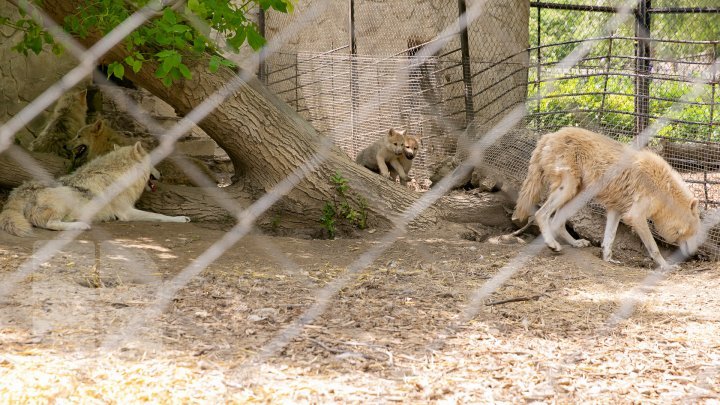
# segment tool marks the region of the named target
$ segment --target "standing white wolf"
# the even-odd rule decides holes
[[[513,218],[522,221],[532,214],[545,188],[548,188],[547,201],[533,214],[546,243],[554,252],[562,249],[553,234],[556,229],[561,238],[576,247],[589,246],[589,241],[574,239],[567,231],[564,224],[551,217],[579,193],[589,188],[597,192],[595,199],[607,208],[607,219],[603,242],[603,260],[612,261],[612,246],[620,219],[634,229],[657,264],[665,269],[669,266],[662,256],[649,228],[647,220],[651,220],[658,234],[669,243],[677,243],[686,255],[694,252],[697,248],[697,233],[700,227],[698,201],[676,171],[658,155],[648,150],[637,150],[607,137],[584,129],[568,127],[542,136],[532,154],[527,176],[522,185]]]
[[[133,207],[150,179],[151,174],[158,178],[159,173],[151,166],[149,156],[139,142],[131,146],[120,147],[106,155],[98,158],[81,167],[72,174],[59,178],[55,184],[45,184],[35,181],[26,182],[12,191],[0,216],[0,229],[17,236],[30,236],[33,226],[54,230],[85,230],[91,228],[89,223],[79,221],[87,204],[94,198],[100,195],[116,181],[128,173],[135,174],[134,181],[101,209],[93,215],[92,222],[113,220],[130,221],[189,222],[189,218],[184,216],[171,216],[139,210]]]

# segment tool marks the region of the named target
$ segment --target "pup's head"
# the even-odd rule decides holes
[[[98,119],[92,124],[87,125],[81,128],[75,137],[69,141],[67,147],[71,154],[72,158],[73,168],[77,168],[98,156],[102,155],[112,150],[112,146],[109,142],[109,136],[108,131],[110,131],[109,125],[104,119]]]
[[[404,135],[404,149],[403,153],[408,160],[412,160],[417,154],[417,152],[420,146],[420,142],[418,138],[412,135]]]
[[[404,137],[406,130],[402,130],[402,131],[392,128],[387,132],[386,144],[395,155],[399,156],[403,154],[404,148]]]
[[[665,241],[678,245],[685,256],[693,255],[699,246],[699,231],[701,226],[701,222],[699,212],[699,202],[697,198],[693,198],[682,202],[673,203],[663,211],[662,215],[654,219],[653,223],[656,230]]]

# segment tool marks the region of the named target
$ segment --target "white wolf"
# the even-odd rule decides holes
[[[33,226],[54,230],[86,230],[90,228],[89,223],[79,221],[88,202],[95,197],[100,195],[116,181],[127,173],[133,172],[136,176],[133,182],[91,217],[93,222],[118,220],[129,221],[190,222],[187,216],[171,216],[139,210],[133,207],[150,180],[151,174],[159,178],[159,173],[151,166],[149,156],[139,142],[131,146],[119,147],[115,150],[86,164],[71,174],[60,178],[53,184],[46,184],[36,181],[27,182],[12,191],[0,216],[0,229],[17,236],[30,236]]]
[[[677,172],[658,155],[648,150],[635,150],[630,147],[605,136],[580,128],[567,127],[555,132],[542,136],[532,154],[527,176],[520,192],[513,219],[524,220],[534,212],[534,206],[540,201],[544,188],[548,189],[546,202],[535,212],[535,219],[548,246],[555,251],[561,251],[560,244],[555,240],[554,233],[557,229],[561,238],[575,247],[589,246],[589,241],[573,238],[565,228],[565,224],[551,217],[579,193],[589,188],[597,188],[595,199],[607,208],[607,219],[603,242],[603,260],[611,261],[613,243],[618,224],[621,219],[635,230],[651,256],[659,266],[667,269],[668,265],[662,256],[648,226],[648,219],[652,221],[655,229],[662,238],[670,243],[677,243],[687,256],[697,249],[697,234],[700,227],[698,201]]]

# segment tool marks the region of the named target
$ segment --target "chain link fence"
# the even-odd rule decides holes
[[[299,35],[296,43],[289,44],[265,63],[261,75],[269,86],[314,125],[317,130],[330,136],[352,158],[392,127],[402,127],[422,139],[422,150],[413,167],[414,177],[427,186],[430,167],[456,152],[458,132],[476,117],[486,123],[496,122],[508,108],[524,101],[527,78],[527,5],[516,8],[515,4],[494,2],[492,8],[479,7],[498,18],[473,21],[458,34],[443,34],[474,2],[421,2],[405,7],[368,1],[335,2],[321,17],[322,23]],[[266,35],[271,37],[293,17],[278,13],[269,13],[265,18]],[[348,116],[363,116],[331,134],[327,130]],[[501,34],[507,26],[521,27],[508,38]],[[432,54],[416,56],[423,47],[435,49]],[[441,42],[442,46],[434,46],[433,41]],[[389,21],[405,21],[394,25]]]
[[[34,334],[49,341],[52,352],[67,349],[56,342],[88,333],[77,319],[89,318],[97,340],[93,357],[78,349],[67,357],[52,360],[78,374],[61,383],[71,386],[77,380],[109,380],[112,389],[102,399],[114,398],[126,381],[203,358],[196,374],[182,373],[166,385],[172,394],[196,383],[186,400],[227,401],[226,391],[239,390],[238,402],[278,399],[265,391],[293,386],[288,400],[343,400],[349,386],[358,385],[358,402],[457,399],[469,402],[599,398],[611,401],[615,386],[634,393],[634,399],[679,399],[674,393],[654,396],[621,380],[649,374],[674,384],[692,382],[688,399],[707,398],[717,390],[718,358],[678,349],[679,343],[687,343],[686,319],[670,326],[665,312],[657,326],[663,333],[649,337],[630,327],[614,336],[598,338],[600,329],[629,317],[636,298],[609,297],[605,290],[592,297],[584,284],[574,296],[567,287],[576,278],[587,285],[586,256],[545,257],[542,237],[520,247],[493,246],[476,255],[477,245],[454,240],[467,256],[447,256],[451,242],[403,237],[409,221],[448,191],[443,184],[421,195],[386,233],[364,245],[347,240],[315,248],[333,254],[330,263],[313,262],[302,241],[292,239],[290,254],[274,249],[272,238],[255,238],[262,247],[260,255],[235,244],[251,232],[257,218],[318,164],[314,157],[244,209],[222,189],[209,189],[203,198],[226,201],[237,222],[231,229],[217,229],[218,240],[204,241],[192,231],[163,245],[151,236],[130,240],[118,229],[115,243],[94,245],[75,239],[80,231],[37,242],[31,254],[17,259],[12,269],[3,269],[0,302],[13,310],[3,312],[3,328],[20,329],[29,318]],[[521,179],[537,135],[565,125],[583,125],[627,141],[657,121],[668,120],[654,146],[696,183],[708,210],[713,209],[714,167],[685,144],[714,148],[716,104],[715,39],[672,39],[654,31],[667,16],[666,27],[715,21],[719,13],[709,3],[691,11],[657,1],[634,9],[630,20],[617,26],[610,21],[620,2],[597,2],[589,7],[570,2],[475,2],[423,1],[414,7],[366,1],[331,2],[315,23],[301,24],[289,43],[259,62],[260,78],[316,127],[352,156],[392,126],[404,126],[426,142],[415,174],[422,176],[435,161],[457,152],[459,133],[469,127],[493,142],[472,146],[501,175]],[[166,328],[155,336],[160,353],[171,352],[186,343],[187,358],[166,363],[147,362],[117,377],[103,368],[117,365],[111,353],[132,351],[145,360],[149,346],[128,344],[141,335]],[[133,110],[171,144],[217,107],[211,102],[216,92],[165,131],[140,97],[112,104]],[[6,148],[16,131],[43,110],[32,104],[0,128],[1,148]],[[329,389],[322,379],[311,385],[291,379],[297,365],[310,375],[325,367],[342,376]],[[21,355],[1,361],[2,370],[24,378],[23,358],[48,356],[35,356],[24,348],[42,341],[18,339]],[[94,67],[87,63],[88,70],[66,76],[38,99],[47,106]],[[261,15],[269,41],[295,22],[293,15]],[[712,324],[699,326],[693,350],[712,352]],[[93,270],[96,279],[81,280],[81,295],[68,287],[79,266]],[[684,368],[679,376],[663,373],[668,364],[646,360],[670,356]],[[652,271],[634,292],[640,294],[668,273]],[[379,259],[383,251],[394,249],[411,251],[402,261]],[[25,288],[29,283],[38,313],[25,315]],[[516,296],[489,302],[490,295],[507,286]],[[134,29],[128,27],[93,55],[102,54]],[[448,397],[448,386],[470,392],[467,397]],[[525,310],[552,307],[554,318]],[[669,156],[672,143],[683,145],[684,155]],[[157,263],[130,251],[156,252]],[[286,272],[270,274],[270,261],[277,261]],[[199,274],[221,258],[226,267]],[[501,391],[519,385],[522,396],[511,396]],[[402,383],[408,396],[388,396]],[[64,385],[53,396],[77,395]],[[279,353],[283,357],[276,369],[267,360]],[[132,292],[120,301],[110,288]],[[502,304],[527,302],[516,312]],[[157,388],[158,379],[144,381],[146,390]],[[608,364],[616,356],[635,364]],[[311,7],[303,1],[295,12],[301,15]],[[109,317],[96,315],[103,306],[111,308]],[[48,294],[63,279],[61,294]],[[578,53],[584,40],[596,45]],[[66,307],[50,310],[53,298]],[[325,395],[301,396],[317,388]],[[109,266],[119,274],[102,277]],[[664,334],[675,325],[683,333]],[[82,62],[87,50],[74,50]],[[141,391],[135,398],[147,399],[151,395]],[[613,28],[610,35],[602,35],[604,26]],[[42,380],[43,387],[61,384]],[[433,49],[426,56],[418,48]],[[636,273],[626,283],[638,282]],[[84,373],[95,366],[99,373]],[[207,391],[218,397],[201,397]]]

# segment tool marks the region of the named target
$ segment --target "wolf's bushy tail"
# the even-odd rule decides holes
[[[16,236],[30,236],[32,233],[32,226],[23,213],[25,203],[22,197],[11,195],[0,214],[0,229]]]
[[[542,169],[540,162],[540,156],[545,140],[541,137],[532,153],[528,168],[528,173],[522,185],[512,217],[513,221],[525,221],[530,215],[534,214],[536,204],[538,204],[540,200],[543,188]]]

